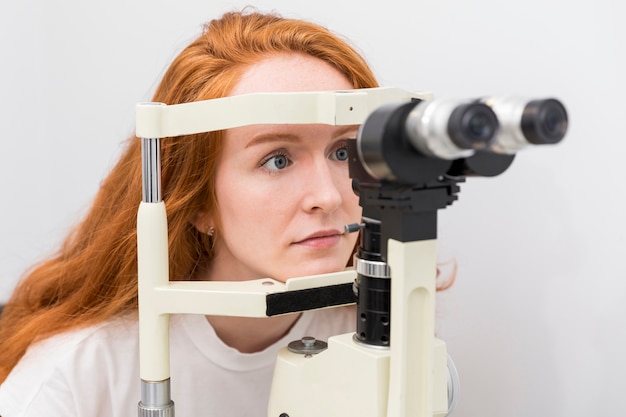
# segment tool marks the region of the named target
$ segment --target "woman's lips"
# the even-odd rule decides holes
[[[296,245],[300,246],[304,246],[317,249],[323,249],[332,247],[336,246],[342,237],[342,233],[336,230],[332,230],[330,231],[322,231],[314,233],[301,240],[294,243]]]

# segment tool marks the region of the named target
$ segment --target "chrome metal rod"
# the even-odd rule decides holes
[[[160,202],[162,198],[161,191],[161,167],[160,144],[160,138],[142,138],[142,201],[152,203]]]

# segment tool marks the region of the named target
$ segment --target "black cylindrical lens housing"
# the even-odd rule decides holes
[[[387,278],[376,278],[358,274],[356,284],[358,291],[357,316],[357,331],[355,336],[359,342],[369,345],[379,346],[384,347],[389,346],[390,338],[391,279]]]
[[[492,142],[498,130],[499,123],[496,115],[490,107],[482,103],[476,102],[458,105],[451,114],[449,119],[447,128],[450,139],[461,149],[484,149]]]
[[[555,144],[562,140],[567,130],[568,124],[568,116],[565,108],[561,102],[555,99],[544,99],[540,100],[531,100],[525,107],[522,115],[521,126],[522,131],[528,142],[534,144]]]
[[[388,266],[383,260],[381,252],[382,239],[381,234],[381,222],[372,218],[363,217],[364,227],[361,231],[359,247],[355,259],[355,268],[357,272],[357,276],[354,287],[357,298],[357,324],[356,339],[363,344],[389,347],[391,297],[391,285],[390,272]]]

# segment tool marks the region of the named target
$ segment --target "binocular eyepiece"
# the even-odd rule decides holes
[[[516,97],[503,97],[484,98],[483,102],[492,108],[497,115],[500,123],[500,132],[492,147],[493,151],[502,153],[511,154],[529,145],[555,144],[561,141],[565,135],[568,125],[568,117],[564,105],[559,101],[553,98],[544,99],[526,100]]]
[[[491,176],[499,173],[509,165],[516,151],[528,146],[559,143],[566,134],[568,122],[567,113],[562,103],[555,99],[526,99],[518,97],[495,96],[476,100],[465,100],[437,99],[424,101],[416,100],[409,103],[386,105],[373,112],[361,127],[357,140],[357,150],[362,167],[374,179],[406,182],[410,183],[421,182],[445,173],[450,166],[468,165],[464,161],[459,165],[458,160],[465,159],[471,163],[479,160],[480,169],[472,174]],[[489,166],[491,158],[498,167],[493,170]]]

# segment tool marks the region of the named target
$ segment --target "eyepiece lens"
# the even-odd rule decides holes
[[[528,142],[535,144],[553,144],[559,142],[565,135],[568,125],[568,118],[566,110],[560,101],[553,99],[547,99],[543,100],[535,100],[528,103],[524,110],[521,123],[522,131]]]
[[[468,132],[472,138],[476,141],[482,141],[486,139],[488,140],[493,135],[495,127],[490,122],[489,118],[485,114],[478,112],[469,115],[464,121],[467,127]]]
[[[491,108],[484,104],[480,103],[471,103],[458,106],[452,113],[449,119],[448,128],[448,133],[452,141],[458,146],[463,149],[482,149],[488,146],[494,139],[499,127],[497,117]]]

